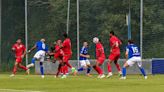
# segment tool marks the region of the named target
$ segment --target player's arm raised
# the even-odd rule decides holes
[[[28,49],[28,53],[29,53],[34,50],[37,46],[36,43],[29,51]]]

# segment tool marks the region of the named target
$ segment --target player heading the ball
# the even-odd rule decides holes
[[[100,66],[104,63],[105,58],[105,54],[103,45],[102,44],[99,40],[99,38],[95,37],[93,39],[93,43],[97,44],[96,45],[96,63],[93,67],[97,72],[99,74],[97,78],[101,78],[100,79],[105,77],[104,73]]]

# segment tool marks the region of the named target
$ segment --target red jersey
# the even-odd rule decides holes
[[[105,54],[103,45],[99,42],[99,43],[96,44],[96,58],[103,57],[105,57]]]
[[[118,44],[118,46],[115,45],[112,49],[112,53],[116,53],[120,54],[120,50],[119,46],[121,45],[121,41],[115,36],[113,36],[109,39],[110,45],[111,48],[114,44]]]
[[[68,38],[66,38],[63,42],[62,47],[63,45],[62,51],[63,49],[64,54],[71,55],[72,53],[71,44],[71,40]]]
[[[26,49],[24,45],[22,44],[20,44],[20,45],[16,43],[17,44],[15,44],[11,47],[15,49],[15,56],[18,57],[22,56],[24,52]]]
[[[62,48],[61,50],[59,45],[55,45],[55,54],[63,55],[64,54]]]

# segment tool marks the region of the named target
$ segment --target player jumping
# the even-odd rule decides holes
[[[113,31],[111,31],[109,35],[110,37],[109,41],[111,49],[110,50],[110,54],[108,58],[109,62],[107,64],[108,73],[107,78],[111,77],[113,74],[112,73],[111,64],[113,61],[119,73],[120,76],[122,74],[120,66],[118,62],[118,60],[120,57],[120,47],[119,46],[123,43],[115,36]]]
[[[10,75],[11,77],[15,76],[17,70],[17,66],[20,66],[18,67],[24,70],[28,73],[29,73],[29,72],[28,68],[27,68],[20,63],[22,63],[22,59],[23,59],[26,53],[25,51],[26,49],[24,45],[22,43],[21,39],[18,39],[14,45],[12,47],[12,51],[16,52],[15,53],[15,58],[16,58],[13,70],[13,74]]]
[[[88,44],[85,40],[85,42],[83,42],[83,46],[80,51],[80,62],[81,68],[80,68],[76,71],[80,72],[81,71],[87,70],[87,76],[90,77],[91,77],[90,73],[91,69],[90,61],[87,59],[91,57],[90,56],[88,53]]]
[[[122,69],[122,73],[123,73],[121,78],[119,79],[126,79],[126,68],[130,66],[133,66],[133,64],[137,63],[140,70],[145,79],[147,79],[147,76],[143,67],[142,66],[142,62],[140,54],[140,51],[138,47],[134,44],[132,40],[128,40],[128,46],[126,47],[126,51],[125,55],[127,60],[126,61]]]
[[[96,45],[96,65],[93,66],[93,68],[97,71],[99,75],[98,74],[98,78],[104,78],[105,76],[103,72],[103,71],[100,66],[104,63],[105,58],[105,54],[103,45],[102,44],[97,37],[94,37],[93,39],[93,43],[97,44]]]
[[[27,65],[27,68],[34,67],[35,61],[38,60],[40,61],[40,71],[42,76],[40,77],[44,78],[44,73],[43,64],[46,53],[48,53],[48,48],[46,44],[45,45],[45,40],[43,37],[40,41],[36,42],[36,44],[28,51],[29,53],[36,48],[37,48],[37,51],[32,59],[31,64]]]

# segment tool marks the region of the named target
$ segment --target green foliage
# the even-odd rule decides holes
[[[121,47],[121,51],[122,53],[121,58],[124,58],[124,49],[127,43],[127,34],[126,15],[128,12],[129,0],[80,0],[80,47],[85,39],[89,42],[90,46],[90,53],[94,59],[95,50],[94,52],[94,45],[92,42],[93,37],[97,36],[101,39],[103,44],[104,44],[105,50],[107,57],[109,54],[109,49],[110,49],[108,40],[110,35],[108,35],[110,31],[114,31],[119,38],[123,41],[123,45]],[[34,43],[38,40],[43,37],[47,39],[47,43],[51,45],[55,40],[59,39],[63,39],[62,35],[66,30],[67,8],[67,0],[28,0],[28,24],[29,46],[27,47],[32,47]],[[162,37],[164,34],[164,4],[163,0],[144,0],[144,15],[143,19],[144,23],[143,32],[143,58],[163,57],[164,51],[162,43],[164,42],[164,40]],[[2,53],[2,59],[4,63],[7,59],[11,57],[12,53],[9,53],[12,45],[18,37],[24,39],[24,0],[2,0],[2,48],[3,46]],[[140,20],[140,0],[131,0],[131,17],[132,35],[132,39],[134,39],[137,45],[140,45],[140,33],[139,29],[140,25],[139,26]],[[72,59],[76,59],[77,50],[76,37],[77,32],[76,31],[76,0],[71,0],[70,15],[70,20],[69,35],[72,41],[73,55]]]

